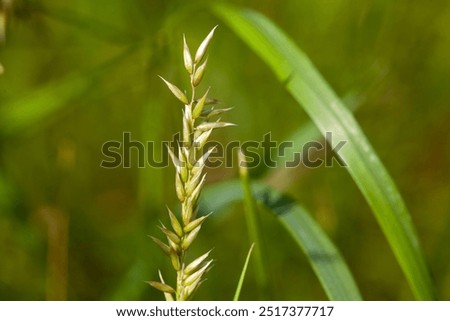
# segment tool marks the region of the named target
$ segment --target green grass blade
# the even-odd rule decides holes
[[[276,214],[280,222],[288,231],[306,255],[316,275],[330,300],[361,300],[361,296],[353,277],[339,251],[320,226],[308,213],[308,212],[290,198],[263,184],[252,184],[252,191],[255,199],[267,207]],[[225,209],[231,202],[243,200],[243,195],[238,181],[226,181],[228,182],[219,183],[209,187],[204,191],[201,204],[201,211],[206,213],[212,211],[217,214],[221,209]]]
[[[339,155],[347,165],[347,169],[370,205],[417,299],[430,300],[435,298],[431,279],[408,211],[395,185],[356,121],[352,115],[322,77],[305,54],[277,27],[267,18],[253,10],[241,9],[222,4],[217,4],[213,6],[214,12],[250,47],[269,65],[280,81],[284,83],[286,88],[309,115],[324,136],[328,132],[332,132],[334,141],[328,143],[333,147],[340,141],[347,141],[346,146],[340,150]]]
[[[246,273],[250,259],[252,252],[254,248],[255,243],[253,243],[250,248],[245,261],[242,271],[240,276],[235,294],[233,298],[233,301],[238,301],[242,288]]]

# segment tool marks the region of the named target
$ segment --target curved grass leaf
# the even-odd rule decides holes
[[[252,184],[252,191],[255,199],[267,207],[276,214],[280,222],[288,231],[306,255],[316,275],[330,300],[361,300],[361,296],[352,275],[338,250],[322,229],[308,213],[308,212],[290,198],[267,186],[260,184]],[[243,200],[243,194],[240,185],[238,181],[226,181],[209,187],[205,190],[200,204],[202,212],[206,213],[211,211],[218,212],[226,207],[234,201]]]
[[[275,159],[273,160],[278,164],[285,164],[286,162],[295,161],[295,153],[302,150],[303,147],[306,143],[317,140],[321,138],[321,134],[317,127],[310,121],[300,126],[289,136],[284,140],[293,143],[292,147],[285,149],[283,153],[278,154],[274,155]],[[348,104],[346,105],[352,113],[359,107],[360,103],[364,96],[363,93],[355,94],[354,92],[350,92],[341,99]],[[271,170],[273,171],[285,170],[289,168],[283,167],[275,167]]]
[[[267,63],[286,88],[309,115],[324,136],[331,131],[334,141],[327,141],[334,148],[337,142],[346,141],[347,145],[339,151],[339,156],[347,165],[347,169],[370,205],[417,299],[429,300],[434,299],[434,292],[430,276],[408,211],[395,185],[356,121],[352,115],[322,77],[305,54],[279,29],[268,19],[262,15],[252,10],[242,9],[223,4],[214,4],[213,10],[233,31]]]

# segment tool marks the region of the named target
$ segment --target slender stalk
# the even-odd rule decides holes
[[[241,185],[243,192],[244,210],[247,226],[248,236],[251,242],[255,244],[254,252],[255,260],[255,270],[256,280],[260,289],[259,294],[265,299],[267,292],[267,274],[265,266],[265,261],[262,249],[262,240],[260,234],[259,222],[257,214],[257,210],[254,198],[252,193],[250,180],[246,163],[245,156],[241,150],[239,152],[239,169]]]
[[[233,298],[233,301],[238,301],[239,299],[243,284],[247,270],[251,255],[255,245],[255,243],[253,243],[250,248],[247,255],[242,271],[240,276],[235,294]]]

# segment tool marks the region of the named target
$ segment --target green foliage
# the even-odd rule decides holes
[[[417,298],[424,300],[434,299],[432,282],[421,251],[414,227],[407,209],[395,185],[356,121],[349,111],[320,75],[305,54],[300,51],[290,39],[265,17],[255,11],[234,9],[232,7],[219,5],[215,7],[216,11],[229,25],[272,69],[288,90],[309,115],[324,136],[329,132],[333,134],[335,142],[328,142],[332,147],[336,146],[336,141],[347,141],[347,146],[339,151],[339,155],[347,165],[347,169],[362,192],[373,210]]]
[[[245,277],[247,271],[251,256],[255,244],[253,243],[250,248],[245,261],[239,280],[237,288],[233,298],[233,301],[238,301],[240,296]]]

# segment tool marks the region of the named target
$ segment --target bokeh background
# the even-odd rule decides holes
[[[210,48],[209,66],[203,83],[212,85],[212,93],[227,106],[236,106],[225,118],[239,126],[215,132],[214,139],[224,142],[235,140],[260,140],[269,131],[280,142],[310,120],[258,57],[199,1],[164,0],[77,0],[71,1],[29,0],[1,0],[0,35],[0,203],[0,300],[161,300],[161,294],[143,281],[157,279],[157,270],[161,269],[169,280],[173,280],[170,263],[146,235],[161,235],[157,227],[159,219],[167,223],[165,205],[176,206],[173,169],[137,168],[134,154],[131,168],[105,169],[100,167],[102,144],[109,140],[120,140],[123,132],[131,132],[132,139],[158,142],[170,139],[181,126],[180,106],[158,78],[158,73],[182,87],[188,84],[183,67],[181,34],[185,33],[193,49],[214,25],[220,25]],[[307,54],[338,94],[350,100],[357,108],[355,116],[395,181],[411,213],[441,299],[450,300],[450,175],[448,170],[450,163],[450,1],[439,1],[262,0],[228,2],[259,10],[282,28]],[[296,198],[312,213],[342,252],[365,298],[371,300],[407,300],[414,299],[402,273],[366,202],[344,168],[272,169],[261,166],[251,171],[252,178],[265,180]],[[261,209],[260,214],[269,284],[266,294],[257,289],[251,267],[244,285],[242,299],[319,300],[327,299],[304,255],[271,214]],[[247,236],[242,204],[237,203],[208,220],[195,244],[194,256],[214,247],[215,266],[195,299],[231,300],[250,241]],[[238,168],[220,168],[209,171],[208,184],[238,177]]]

